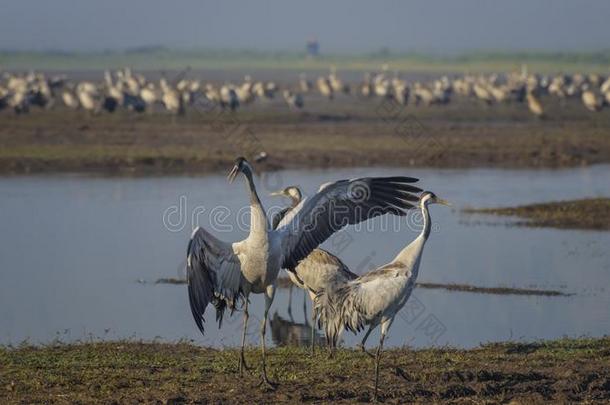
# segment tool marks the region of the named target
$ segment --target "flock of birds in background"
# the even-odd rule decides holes
[[[304,108],[306,96],[316,93],[330,100],[335,99],[338,94],[359,96],[364,98],[375,97],[393,99],[402,105],[412,104],[419,105],[448,104],[455,95],[479,100],[485,105],[515,102],[524,103],[535,116],[543,117],[545,110],[540,96],[547,95],[561,99],[580,98],[586,109],[597,112],[610,105],[610,76],[604,77],[598,74],[560,74],[551,76],[527,73],[526,67],[519,73],[479,75],[446,76],[427,82],[405,81],[398,72],[389,73],[385,64],[378,73],[365,73],[362,82],[352,86],[340,78],[335,68],[331,67],[329,74],[318,77],[315,83],[309,80],[305,73],[301,73],[297,82],[282,88],[275,81],[255,81],[248,74],[241,83],[226,83],[219,86],[196,79],[181,78],[172,82],[162,77],[158,82],[147,79],[144,75],[125,68],[114,72],[106,71],[102,82],[85,81],[70,81],[65,75],[47,76],[41,73],[16,74],[4,72],[0,81],[0,110],[11,109],[18,114],[28,113],[31,107],[51,108],[60,105],[73,109],[81,109],[91,113],[112,112],[122,109],[137,112],[143,112],[163,109],[175,115],[182,115],[200,99],[232,111],[260,100],[271,100],[281,95],[288,108],[298,110]]]

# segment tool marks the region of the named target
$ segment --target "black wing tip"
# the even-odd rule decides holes
[[[385,177],[380,177],[370,178],[374,181],[379,181],[391,183],[405,183],[409,184],[419,182],[419,178],[412,177],[406,176],[389,176]]]
[[[204,307],[202,311],[196,297],[195,298],[194,292],[190,289],[191,285],[189,283],[189,302],[192,315],[197,327],[203,336],[205,335],[203,322],[205,322],[203,315],[205,309]]]

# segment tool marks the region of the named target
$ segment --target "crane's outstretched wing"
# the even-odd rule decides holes
[[[216,320],[221,324],[225,308],[235,309],[236,301],[243,296],[240,286],[242,277],[240,261],[232,245],[219,240],[199,226],[194,231],[187,249],[187,276],[190,307],[195,321],[199,329],[203,333],[204,312],[208,304],[212,303],[216,309]]]
[[[282,267],[292,269],[315,248],[336,232],[345,226],[358,223],[377,216],[389,213],[397,215],[405,215],[407,210],[414,207],[419,198],[415,193],[420,193],[421,189],[413,185],[418,179],[407,177],[380,177],[378,178],[360,178],[349,180],[343,180],[322,185],[318,193],[310,199],[305,199],[285,216],[278,226],[278,231],[282,241]]]

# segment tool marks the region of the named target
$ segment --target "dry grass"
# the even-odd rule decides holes
[[[370,402],[373,364],[369,357],[357,351],[341,349],[331,361],[320,351],[312,358],[305,349],[287,347],[271,349],[269,358],[272,378],[280,383],[276,392],[265,392],[258,387],[258,370],[240,379],[236,375],[238,351],[234,349],[220,350],[199,347],[184,343],[172,344],[125,342],[108,342],[38,347],[0,348],[0,397],[4,403],[201,403],[324,402],[334,400],[341,402]],[[439,349],[416,350],[396,349],[385,352],[382,358],[382,399],[389,403],[420,402],[453,403],[503,403],[515,399],[518,403],[569,402],[607,403],[610,399],[610,338],[596,339],[570,339],[529,344],[508,343],[488,345],[473,350]],[[253,348],[247,351],[247,358],[252,365],[259,367],[259,351]]]

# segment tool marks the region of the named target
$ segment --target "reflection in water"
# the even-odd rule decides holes
[[[292,311],[292,299],[294,284],[291,280],[286,277],[278,278],[277,288],[288,288],[289,290],[288,299],[288,303],[287,312],[291,322],[294,322],[294,319]],[[307,291],[302,289],[303,301],[302,305],[303,307],[303,311],[305,322],[306,323],[308,322],[307,313]],[[286,282],[290,284],[286,287]]]
[[[272,338],[275,345],[280,346],[303,346],[307,347],[311,346],[311,326],[307,323],[298,323],[287,320],[281,317],[276,311],[270,322]],[[323,345],[325,340],[321,334],[316,329],[314,336],[316,346],[317,345]]]

